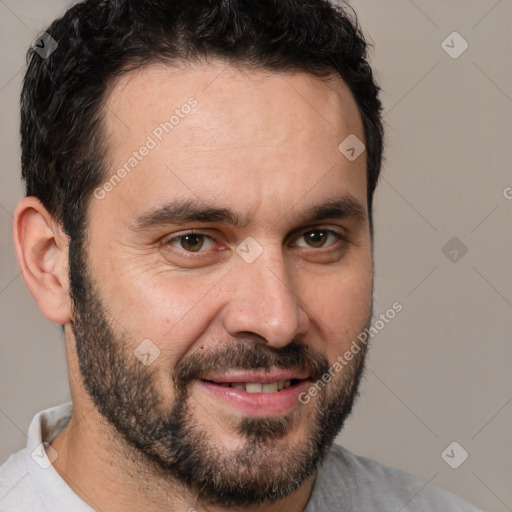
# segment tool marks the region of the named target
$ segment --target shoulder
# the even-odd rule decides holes
[[[0,511],[3,512],[37,510],[34,506],[39,506],[36,493],[32,486],[27,463],[27,449],[25,448],[10,456],[0,468]]]
[[[37,412],[30,424],[28,431],[27,447],[11,455],[0,468],[0,512],[22,512],[27,511],[34,512],[51,509],[56,510],[64,510],[54,502],[55,495],[59,495],[59,499],[66,499],[70,493],[69,489],[53,467],[44,447],[44,443],[50,442],[66,424],[72,413],[71,402]],[[66,510],[72,509],[68,506]]]
[[[356,509],[401,510],[402,508],[411,512],[422,512],[443,510],[449,510],[453,512],[478,512],[478,509],[466,501],[452,493],[428,484],[420,479],[404,471],[389,467],[369,458],[359,456],[340,446],[335,444],[330,451],[318,473],[312,497],[313,501],[312,507],[305,510],[312,511],[331,510],[330,507],[336,507],[336,503],[349,503]],[[342,510],[339,506],[333,510]],[[314,506],[316,500],[319,506]]]

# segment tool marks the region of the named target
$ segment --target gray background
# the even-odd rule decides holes
[[[412,473],[433,484],[458,493],[487,511],[512,511],[512,447],[511,436],[512,412],[512,269],[509,262],[512,251],[512,202],[504,193],[512,184],[509,156],[512,139],[511,0],[479,0],[446,2],[439,0],[357,0],[352,2],[369,39],[375,43],[372,61],[383,90],[387,136],[386,159],[375,202],[376,315],[385,312],[395,301],[403,304],[403,311],[375,336],[359,403],[338,441],[351,450]],[[0,464],[13,452],[25,446],[27,428],[36,411],[70,400],[63,344],[59,327],[46,321],[25,286],[16,262],[11,233],[12,213],[23,192],[20,180],[19,127],[19,97],[26,48],[69,3],[61,0],[0,0],[0,149],[2,167],[0,193],[0,350]],[[455,440],[469,453],[469,457],[457,470],[447,466],[440,453]],[[446,53],[441,44],[455,30],[469,43],[468,49],[455,60]],[[455,52],[462,46],[452,37],[446,41]],[[456,246],[441,250],[452,237],[457,237]],[[460,448],[454,449],[452,461],[460,457]],[[462,258],[461,243],[469,249]]]

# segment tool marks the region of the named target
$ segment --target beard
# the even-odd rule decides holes
[[[132,354],[136,343],[130,333],[121,334],[112,327],[108,310],[102,302],[86,264],[83,240],[71,242],[69,252],[70,293],[73,310],[72,326],[83,384],[100,414],[113,429],[116,440],[140,457],[134,461],[143,470],[152,472],[185,486],[203,503],[228,507],[240,507],[259,504],[284,498],[299,488],[308,477],[314,476],[351,411],[358,394],[359,383],[364,370],[366,344],[354,357],[311,401],[309,414],[300,415],[300,407],[285,415],[259,418],[243,416],[235,421],[226,436],[241,442],[237,449],[227,450],[213,437],[207,426],[194,418],[194,411],[208,408],[190,396],[193,381],[209,373],[221,373],[229,369],[264,370],[274,367],[308,371],[312,384],[328,373],[330,366],[325,356],[304,344],[294,341],[281,348],[270,347],[256,334],[212,348],[205,347],[182,356],[168,376],[172,383],[173,399],[162,393],[157,363],[146,367]],[[300,441],[292,443],[285,437],[298,426],[304,431]]]

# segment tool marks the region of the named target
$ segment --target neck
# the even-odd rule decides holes
[[[74,408],[72,417],[66,428],[50,443],[59,455],[53,465],[58,473],[81,499],[96,510],[108,510],[112,512],[168,511],[179,512],[200,512],[206,509],[210,512],[230,511],[235,512],[242,509],[201,503],[193,492],[163,471],[157,464],[147,460],[138,450],[124,442],[100,416],[94,407],[90,407],[80,411]],[[288,496],[276,501],[243,508],[244,512],[275,512],[285,510],[289,512],[301,512],[305,508],[313,487],[313,478],[308,478],[298,489]]]

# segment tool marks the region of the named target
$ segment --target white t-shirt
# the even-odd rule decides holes
[[[460,512],[480,512],[477,508],[451,493],[429,485],[408,473],[388,467],[370,459],[358,456],[338,445],[334,445],[320,469],[309,501],[303,512],[359,512],[364,511],[381,512],[437,512],[441,511]],[[29,426],[27,447],[10,456],[0,468],[0,512],[93,512],[92,508],[79,498],[66,483],[52,465],[56,452],[49,444],[67,424],[71,416],[72,409],[71,402],[39,412]]]

